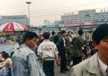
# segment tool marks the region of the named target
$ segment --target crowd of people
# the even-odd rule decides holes
[[[8,35],[8,34],[5,36],[0,36],[0,45],[12,45],[13,44],[14,45],[17,41],[20,45],[21,44],[23,36],[24,35],[16,35],[12,36],[14,35]]]
[[[46,32],[38,36],[36,33],[32,32],[26,32],[23,37],[22,40],[22,42],[18,41],[20,45],[18,49],[11,53],[11,56],[7,55],[9,54],[5,52],[1,52],[0,55],[0,74],[2,74],[1,76],[42,76],[55,76],[54,70],[55,64],[55,62],[57,66],[60,66],[60,73],[65,73],[68,71],[72,72],[71,73],[71,76],[92,76],[94,73],[94,76],[108,76],[103,73],[103,68],[104,70],[106,69],[102,67],[104,66],[108,66],[108,43],[108,38],[107,40],[108,32],[108,26],[107,24],[103,24],[105,25],[102,25],[95,30],[93,34],[93,41],[89,41],[87,37],[85,41],[82,37],[84,33],[82,29],[79,29],[79,30],[76,35],[77,36],[72,36],[73,32],[71,31],[65,32],[67,31],[63,30],[62,31],[57,33],[57,34],[53,31],[52,33]],[[42,68],[40,66],[41,63],[43,67],[43,71]],[[5,73],[4,71],[5,68]],[[98,55],[97,53],[98,51]],[[12,57],[12,61],[11,59]],[[96,67],[95,65],[96,63]],[[97,74],[98,73],[100,74]]]

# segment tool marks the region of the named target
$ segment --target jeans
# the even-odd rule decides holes
[[[43,70],[46,76],[54,76],[54,60],[43,60]]]

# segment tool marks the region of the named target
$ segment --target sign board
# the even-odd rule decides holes
[[[96,22],[85,22],[80,24],[83,26],[88,25],[96,25]]]
[[[53,27],[59,27],[59,25],[43,25],[42,28]]]
[[[82,14],[94,13],[97,11],[94,10],[82,10],[77,13]]]
[[[74,24],[70,23],[68,24],[64,24],[64,27],[68,27],[75,26],[80,26],[80,24]]]

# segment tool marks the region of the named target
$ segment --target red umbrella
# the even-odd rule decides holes
[[[0,31],[6,31],[4,32],[9,31],[19,31],[30,30],[28,29],[30,28],[25,25],[21,23],[13,22],[9,22],[11,23],[6,23],[0,26]]]

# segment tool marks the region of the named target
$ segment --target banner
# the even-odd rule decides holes
[[[64,24],[64,27],[68,27],[75,26],[80,26],[80,24],[74,24],[70,23],[68,24]]]

